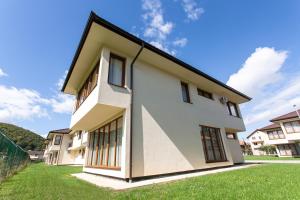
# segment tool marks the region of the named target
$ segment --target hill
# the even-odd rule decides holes
[[[18,145],[24,149],[25,150],[43,150],[44,148],[44,143],[45,139],[39,135],[29,130],[10,124],[0,122],[0,129],[2,129],[6,135],[8,137]]]

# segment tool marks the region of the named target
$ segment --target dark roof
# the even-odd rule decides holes
[[[282,127],[278,124],[272,123],[274,124],[271,124],[262,128],[258,129],[259,130],[266,130],[278,128]]]
[[[249,100],[251,100],[251,98],[218,80],[210,76],[199,70],[171,55],[157,48],[143,40],[131,34],[117,26],[113,24],[98,16],[92,11],[90,14],[89,18],[80,41],[70,67],[62,88],[61,91],[63,92],[71,75],[76,62],[78,58],[89,31],[90,28],[93,22],[94,22],[120,35],[135,43],[140,45],[144,44],[144,48],[146,48],[160,55],[161,56],[166,58],[199,75],[206,78],[211,81],[245,98]]]
[[[274,118],[270,120],[271,122],[276,121],[288,119],[294,118],[299,116],[298,115],[296,111],[294,111],[289,113],[288,113],[284,115],[282,115],[278,117]],[[298,111],[299,115],[300,113],[300,108]]]
[[[271,124],[266,126],[259,129],[254,130],[254,131],[247,136],[247,138],[248,138],[256,132],[259,131],[263,131],[272,129],[276,129],[282,127],[278,124],[273,123]]]
[[[56,133],[67,134],[72,130],[68,128],[63,128],[65,129],[61,129],[49,131],[49,133]]]

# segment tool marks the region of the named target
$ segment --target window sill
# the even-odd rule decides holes
[[[207,161],[205,162],[209,164],[212,163],[217,163],[224,162],[228,162],[228,160],[221,160],[219,161]]]
[[[108,84],[113,86],[121,88],[126,89],[125,85],[119,85],[108,82]]]
[[[232,115],[229,114],[229,116],[236,117],[234,118],[243,119],[241,117]]]

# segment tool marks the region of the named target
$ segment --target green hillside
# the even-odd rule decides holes
[[[8,137],[18,145],[24,149],[25,150],[43,150],[44,146],[44,143],[45,139],[39,135],[31,131],[11,124],[3,123],[0,122],[0,129],[2,129],[6,135]]]

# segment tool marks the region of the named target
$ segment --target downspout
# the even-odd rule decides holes
[[[134,87],[133,74],[133,67],[135,62],[139,56],[142,51],[144,47],[144,42],[142,42],[141,46],[138,52],[132,61],[130,65],[130,84],[131,94],[130,111],[130,137],[129,144],[130,148],[129,157],[129,182],[132,182],[132,151],[133,153],[132,149],[133,137],[132,138],[133,132],[133,110],[134,90],[133,85]]]

